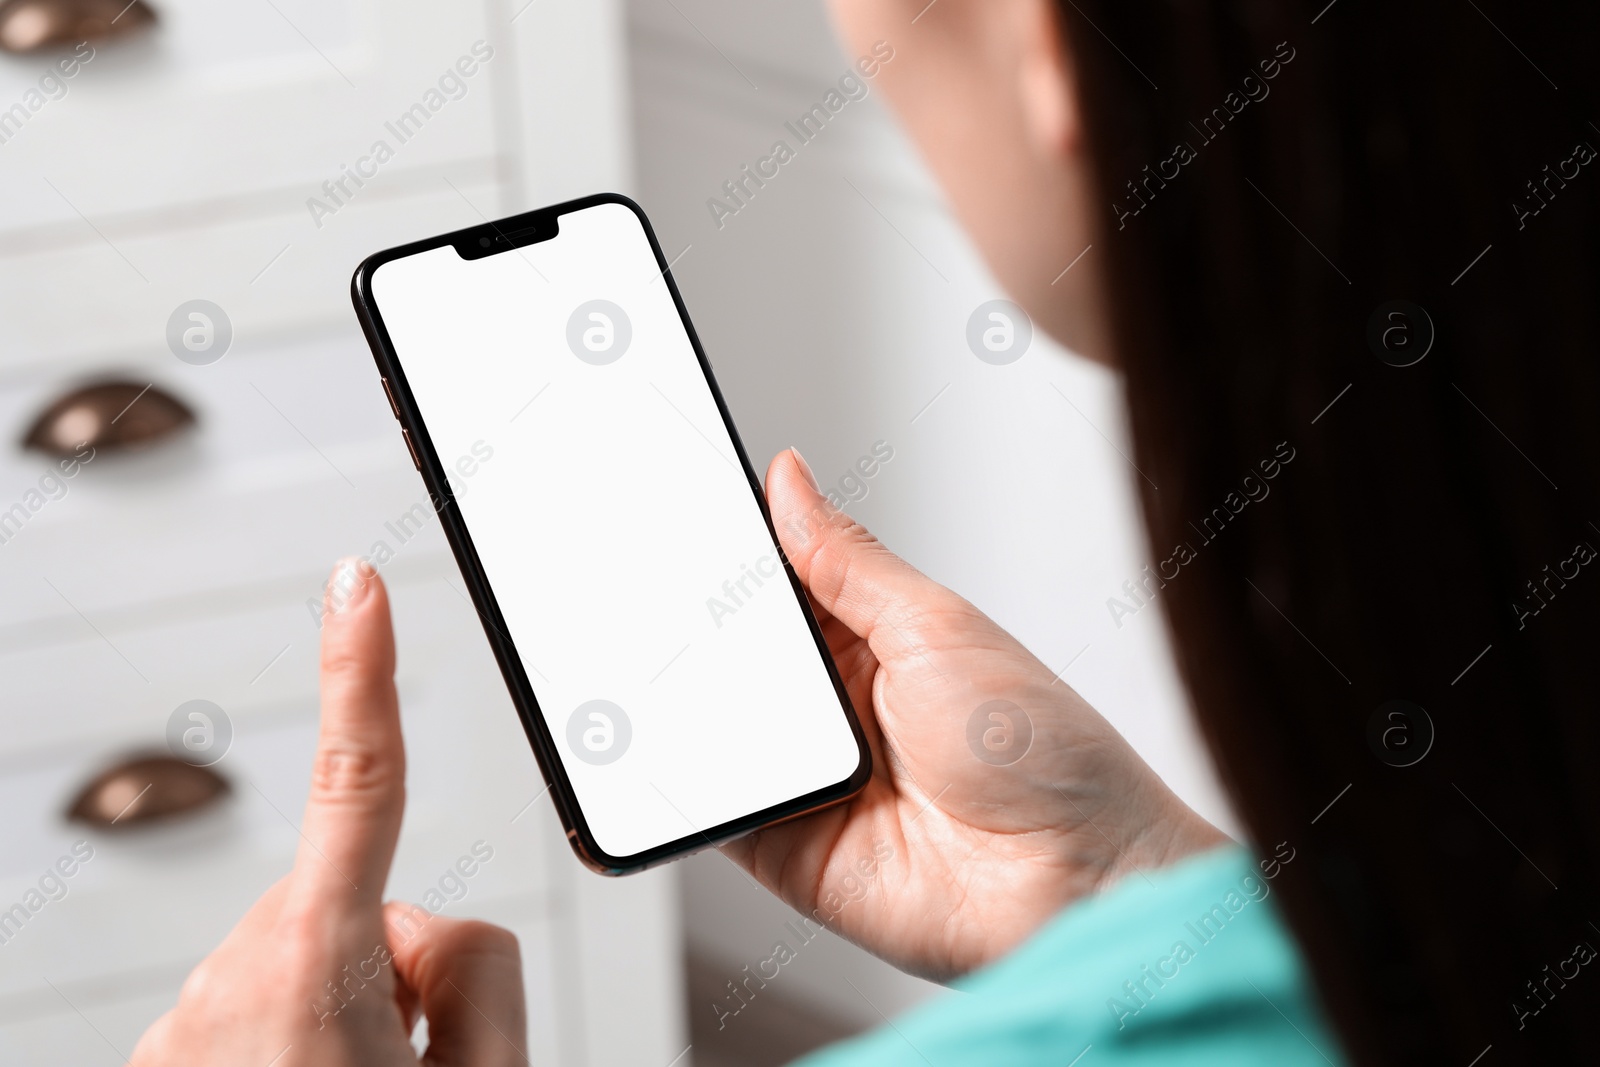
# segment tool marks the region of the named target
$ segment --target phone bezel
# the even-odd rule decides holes
[[[862,726],[801,584],[779,542],[761,484],[751,464],[654,231],[641,206],[622,194],[601,193],[383,250],[363,260],[352,277],[352,301],[376,363],[464,579],[573,849],[585,866],[607,875],[627,875],[719,844],[773,824],[800,817],[851,799],[865,787],[872,770],[872,756]],[[452,245],[468,260],[501,253],[559,237],[560,216],[608,204],[625,206],[640,223],[774,545],[861,754],[855,770],[844,781],[630,856],[616,857],[600,848],[589,828],[462,516],[371,291],[372,274],[385,263]],[[486,238],[492,250],[480,251]]]

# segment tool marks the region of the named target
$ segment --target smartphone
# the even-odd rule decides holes
[[[872,766],[865,737],[798,579],[781,551],[765,501],[656,238],[641,208],[623,196],[604,193],[391,249],[365,259],[352,278],[352,298],[413,462],[421,472],[573,848],[584,863],[603,874],[627,874],[851,798],[866,784]]]

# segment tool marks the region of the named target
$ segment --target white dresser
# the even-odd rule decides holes
[[[23,501],[26,514],[0,541],[0,913],[25,897],[80,839],[94,854],[0,946],[0,1063],[96,1066],[122,1063],[145,1025],[170,1006],[184,976],[294,856],[316,725],[316,600],[333,559],[385,545],[398,635],[411,802],[388,894],[416,900],[438,889],[445,914],[489,918],[521,935],[530,1005],[532,1063],[666,1065],[683,1051],[674,869],[614,882],[587,873],[572,858],[436,521],[416,533],[399,521],[425,499],[348,306],[352,267],[375,249],[602,188],[626,188],[629,168],[621,18],[610,1],[545,0],[474,3],[295,0],[223,5],[205,0],[156,0],[157,26],[142,36],[101,44],[70,78],[44,82],[59,55],[0,55],[0,114],[19,101],[27,114],[0,129],[0,513]],[[96,832],[66,821],[69,800],[95,773],[126,755],[164,751],[168,716],[195,698],[221,706],[234,730],[230,751],[215,767],[232,789],[220,806],[159,828]],[[32,416],[70,387],[110,373],[175,394],[199,417],[187,436],[134,457],[100,454],[74,477],[33,496],[53,461],[19,445]],[[169,351],[166,326],[174,308],[199,298],[225,311],[234,340],[220,361],[191,365]],[[493,852],[467,880],[449,874],[475,847]]]

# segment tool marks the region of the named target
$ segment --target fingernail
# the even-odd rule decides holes
[[[798,449],[791,446],[790,450],[807,482],[814,491],[820,493],[820,486],[808,463]]]
[[[374,573],[368,563],[357,557],[349,557],[339,561],[328,583],[325,593],[325,602],[328,612],[334,614],[345,614],[355,609],[366,597],[369,585],[369,578]]]

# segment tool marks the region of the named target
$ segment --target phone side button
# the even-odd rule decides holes
[[[420,472],[420,461],[414,443],[410,437],[408,431],[402,428],[402,435],[415,468]]]
[[[387,399],[390,405],[395,418],[399,421],[400,417],[397,403],[390,384],[386,377],[381,377],[380,380]]]

